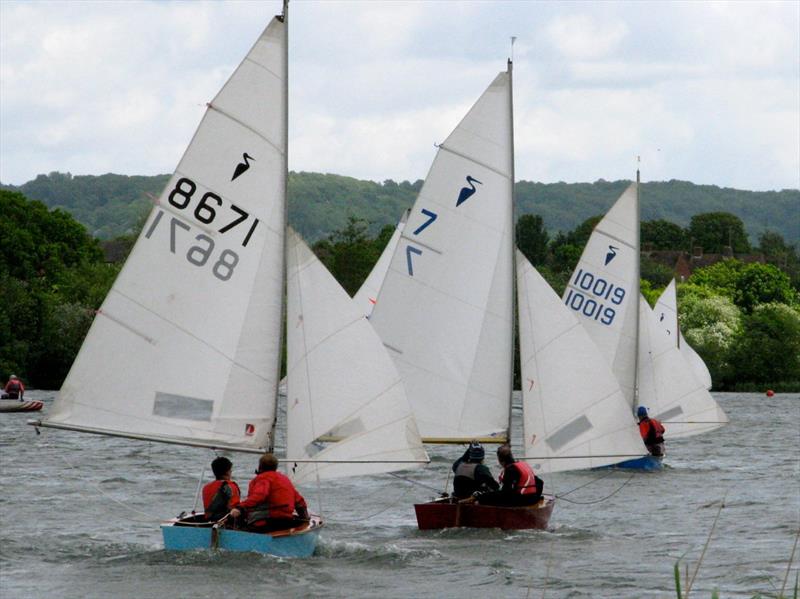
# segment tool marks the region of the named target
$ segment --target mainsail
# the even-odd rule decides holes
[[[353,301],[360,307],[364,315],[369,317],[373,310],[384,280],[406,224],[408,216],[408,211],[406,211],[397,225],[393,233],[375,265],[366,279],[359,289],[353,297]]]
[[[413,467],[411,462],[426,463],[428,459],[416,426],[400,375],[380,340],[363,313],[296,233],[290,231],[288,241],[288,269],[287,292],[288,301],[287,338],[289,360],[287,366],[287,455],[292,459],[314,459],[316,464],[299,463],[295,468],[293,477],[298,481],[377,473]]]
[[[532,266],[521,252],[516,253],[522,395],[523,399],[523,444],[525,455],[537,471],[550,472],[589,468],[612,464],[647,454],[629,406],[611,369],[573,312],[564,306],[550,286]]]
[[[511,100],[511,70],[499,74],[439,149],[398,244],[370,320],[397,364],[423,438],[429,441],[461,441],[495,435],[504,439],[508,430],[511,391],[513,279],[512,223],[513,155]]]
[[[709,391],[712,387],[712,381],[710,373],[705,363],[697,353],[686,341],[680,331],[678,319],[676,283],[673,279],[658,299],[654,309],[657,318],[662,327],[671,335],[684,358],[691,368],[698,379]]]
[[[640,297],[639,388],[640,403],[648,408],[650,415],[663,422],[666,429],[665,437],[670,438],[689,436],[714,430],[728,422],[728,418],[708,391],[704,383],[696,377],[676,345],[673,337],[667,333],[659,321],[658,314],[652,310],[644,298]]]
[[[635,402],[637,319],[639,288],[639,214],[638,183],[632,183],[625,191],[595,228],[569,281],[562,299],[578,318],[612,369],[630,406]]]
[[[274,18],[208,108],[190,144],[147,221],[127,261],[97,315],[51,411],[42,425],[189,444],[257,449],[268,445],[275,409],[283,304],[286,153],[286,25],[280,17]]]

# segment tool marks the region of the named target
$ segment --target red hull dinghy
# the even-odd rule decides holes
[[[509,507],[489,506],[467,501],[463,502],[454,502],[449,498],[438,499],[424,504],[414,504],[419,530],[429,530],[457,527],[486,528],[498,528],[506,530],[543,529],[547,528],[555,503],[555,497],[546,494],[537,504],[531,506]]]

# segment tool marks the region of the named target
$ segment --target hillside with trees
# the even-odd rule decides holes
[[[289,177],[289,223],[309,241],[316,241],[346,227],[351,217],[367,221],[369,235],[377,235],[384,225],[395,225],[405,210],[412,205],[422,185],[422,181],[398,183],[389,179],[381,183],[332,174],[292,172]],[[800,243],[800,190],[753,192],[673,180],[665,182],[647,182],[641,186],[642,220],[665,220],[685,228],[698,213],[725,212],[737,217],[744,223],[750,244],[755,244],[764,231],[775,231],[791,244]],[[106,239],[134,232],[152,204],[151,196],[158,196],[168,180],[168,175],[130,177],[121,175],[79,176],[54,172],[37,178],[18,187],[4,186],[48,206],[65,210],[86,226],[93,236]],[[516,185],[517,215],[536,214],[542,217],[544,226],[551,235],[572,230],[591,216],[605,213],[630,182],[599,180],[593,183],[538,183],[520,180]],[[690,249],[691,234],[682,249]]]
[[[663,219],[642,221],[642,244],[668,253],[684,249],[693,238],[710,247],[723,249],[731,242],[730,252],[752,260],[748,262],[717,254],[716,262],[696,268],[678,287],[680,324],[685,337],[708,364],[717,390],[753,389],[800,390],[800,258],[795,244],[786,242],[778,231],[762,232],[754,245],[742,220],[727,212],[694,214],[686,227]],[[121,267],[121,262],[105,263],[98,239],[91,237],[83,226],[61,208],[52,209],[17,192],[0,190],[0,325],[5,336],[0,347],[0,379],[5,380],[12,371],[35,388],[59,388],[98,309]],[[358,289],[375,264],[393,231],[394,222],[373,234],[374,224],[350,214],[342,226],[312,243],[316,254],[351,296]],[[600,215],[591,216],[570,230],[551,235],[541,215],[523,214],[515,225],[518,246],[560,295]],[[673,267],[653,259],[648,252],[642,252],[642,292],[652,304],[674,275]],[[138,231],[133,225],[130,234],[115,241],[130,248]],[[301,177],[301,184],[324,186],[325,174],[320,179]],[[412,184],[403,193],[414,195]]]

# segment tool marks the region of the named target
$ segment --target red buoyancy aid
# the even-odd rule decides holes
[[[237,483],[233,481],[220,480],[216,480],[209,483],[204,486],[202,492],[204,511],[207,513],[215,497],[222,487],[224,483],[227,483],[231,491],[231,496],[228,502],[228,509],[231,509],[240,503],[240,490]]]
[[[24,392],[25,389],[23,383],[18,379],[11,379],[6,383],[4,390],[7,393],[15,393]]]
[[[657,420],[652,418],[648,418],[639,422],[640,434],[645,443],[663,443],[663,436],[665,429],[663,425]]]
[[[513,468],[517,470],[519,474],[519,482],[513,493],[523,495],[531,495],[537,493],[537,485],[534,471],[527,462],[518,461],[506,466],[499,476],[500,483],[503,483],[504,474],[506,469]]]
[[[241,502],[240,507],[247,509],[247,520],[250,525],[268,518],[292,518],[296,507],[306,508],[306,503],[303,497],[298,493],[290,480],[282,473],[275,471],[268,471],[260,473],[250,481],[247,498]]]

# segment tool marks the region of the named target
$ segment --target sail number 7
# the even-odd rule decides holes
[[[203,267],[208,263],[215,248],[215,241],[207,235],[200,233],[193,238],[198,244],[190,247],[185,255],[187,261],[198,267]],[[228,281],[233,275],[239,260],[238,254],[229,249],[224,249],[217,257],[211,268],[213,275],[221,281]],[[191,235],[192,226],[175,217],[171,217],[169,237],[170,253],[177,254],[178,243],[177,239],[180,234],[176,231],[180,229]],[[164,211],[159,209],[145,234],[145,238],[150,239],[164,216]]]
[[[194,208],[193,214],[198,221],[206,225],[211,225],[218,215],[217,210],[222,207],[224,203],[222,198],[213,192],[207,191],[200,198]],[[190,179],[182,177],[176,183],[168,198],[169,203],[177,209],[183,210],[188,207],[197,188],[196,184]],[[218,232],[224,234],[250,218],[250,214],[230,202],[229,209],[237,215],[231,220],[218,229]],[[246,247],[259,221],[256,217],[242,241],[242,246]]]

